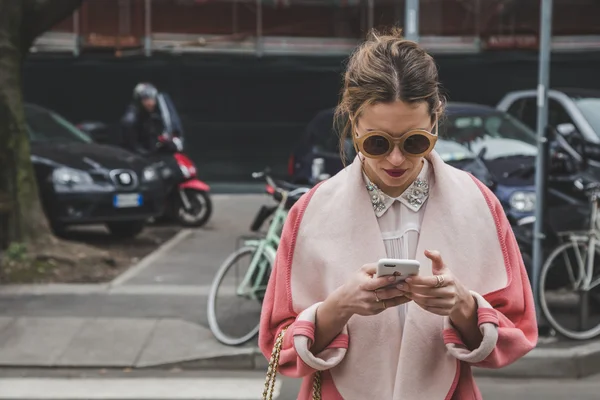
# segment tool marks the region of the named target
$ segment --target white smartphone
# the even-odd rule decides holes
[[[382,259],[378,261],[376,275],[375,277],[378,277],[397,274],[396,282],[405,280],[407,277],[417,275],[419,274],[420,264],[419,260],[405,259]]]

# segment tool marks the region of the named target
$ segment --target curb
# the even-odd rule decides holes
[[[218,356],[214,357],[177,362],[137,368],[139,370],[164,370],[179,369],[184,371],[207,370],[262,370],[266,371],[268,366],[268,362],[258,348],[254,348],[247,352],[239,354]]]
[[[569,378],[576,379],[586,377],[600,373],[600,342],[559,349],[536,348],[516,362],[501,369],[494,369],[474,368],[473,372],[476,377],[515,378]],[[258,348],[249,353],[186,361],[146,367],[150,369],[168,369],[177,368],[183,370],[204,370],[208,369],[217,370],[224,369],[267,370],[268,362]]]
[[[564,348],[536,348],[516,362],[500,369],[473,368],[474,377],[533,379],[577,379],[600,374],[600,341]],[[177,370],[181,371],[224,370],[266,371],[268,367],[268,361],[257,347],[234,347],[230,349],[218,351],[207,357],[184,359],[153,364],[148,364],[136,362],[127,368],[139,371],[168,371]],[[9,365],[0,363],[0,369],[34,369],[51,370],[55,369],[74,370],[102,369],[111,370],[120,370],[126,366],[106,365],[25,365]]]
[[[537,348],[518,361],[501,369],[496,370],[484,369],[474,369],[475,375],[480,376],[515,378],[582,378],[600,373],[600,341],[588,344],[559,349]]]

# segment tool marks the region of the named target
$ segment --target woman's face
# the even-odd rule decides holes
[[[427,102],[419,102],[415,104],[410,104],[400,101],[396,101],[392,103],[380,103],[367,107],[355,123],[355,134],[357,139],[371,131],[384,131],[394,138],[399,138],[409,131],[417,129],[423,129],[431,132],[433,127]],[[393,196],[398,196],[415,180],[421,170],[423,163],[423,157],[404,154],[396,144],[390,154],[382,158],[373,158],[365,157],[364,165],[369,178],[387,194]]]

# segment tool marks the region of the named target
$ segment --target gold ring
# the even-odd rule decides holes
[[[444,276],[442,275],[436,275],[437,283],[435,286],[435,288],[438,288],[443,286],[444,282]]]
[[[386,309],[387,307],[385,303],[385,301],[382,301],[383,308]]]
[[[380,302],[381,301],[378,297],[376,289],[374,292],[376,298],[376,302]]]

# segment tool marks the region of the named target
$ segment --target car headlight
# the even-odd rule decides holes
[[[510,206],[515,210],[521,212],[530,212],[535,209],[536,201],[536,196],[534,192],[528,192],[518,191],[513,193],[510,197],[509,202]]]
[[[143,180],[148,182],[150,181],[154,181],[158,179],[158,174],[155,168],[153,167],[146,167],[143,171]]]
[[[84,171],[66,167],[61,167],[55,169],[52,174],[52,179],[54,183],[62,185],[76,186],[81,185],[88,184],[92,184],[93,180],[90,174]]]

